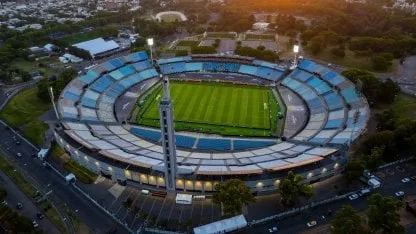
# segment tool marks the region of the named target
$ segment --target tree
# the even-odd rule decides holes
[[[377,233],[404,233],[405,231],[404,227],[400,223],[400,215],[397,213],[402,206],[402,202],[392,197],[384,197],[378,193],[374,194],[369,198],[368,203],[367,215],[368,219],[368,224],[372,232]]]
[[[332,48],[331,50],[331,54],[337,57],[344,58],[345,56],[345,48],[339,47],[335,47],[337,48]]]
[[[128,197],[123,203],[124,207],[126,208],[130,208],[132,206],[133,202],[132,198],[130,197]]]
[[[373,171],[377,169],[379,166],[383,164],[383,160],[384,146],[380,146],[382,147],[376,147],[372,149],[370,154],[366,157],[366,168]]]
[[[292,204],[296,198],[297,199],[300,196],[305,198],[308,199],[313,196],[314,193],[312,188],[310,185],[304,184],[302,183],[303,177],[299,174],[294,174],[293,171],[289,171],[287,176],[283,179],[279,185],[279,189],[278,192],[280,195],[282,199],[283,204]]]
[[[345,205],[337,212],[333,221],[332,222],[332,226],[331,233],[334,234],[361,234],[366,233],[366,231],[364,225],[364,221],[362,218],[354,208],[348,205]]]
[[[371,60],[372,62],[373,68],[378,71],[386,71],[391,65],[391,61],[389,61],[384,57],[380,55],[375,55],[377,56],[373,56]]]
[[[236,179],[232,179],[216,184],[215,189],[216,191],[213,196],[213,202],[223,206],[223,211],[226,216],[231,216],[240,213],[243,206],[249,204],[247,203],[255,202],[254,196],[251,194],[250,190],[242,180]]]
[[[37,87],[37,97],[42,100],[46,102],[49,101],[49,84],[48,79],[42,79],[38,82]]]
[[[356,158],[350,158],[350,159],[346,165],[345,168],[345,174],[347,183],[351,183],[352,181],[357,179],[362,175],[365,168],[365,162],[360,159]]]
[[[396,95],[400,92],[400,88],[397,83],[394,82],[390,79],[388,79],[382,83],[380,87],[380,90],[379,101],[388,104],[393,103],[394,99],[395,101]]]

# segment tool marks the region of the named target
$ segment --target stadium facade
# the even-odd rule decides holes
[[[266,86],[278,91],[285,122],[282,137],[253,138],[231,137],[202,134],[190,134],[186,132],[177,132],[169,142],[175,142],[176,177],[174,186],[177,191],[200,192],[212,192],[216,183],[231,178],[241,178],[254,191],[263,191],[277,189],[281,179],[291,170],[304,176],[306,182],[314,182],[331,176],[340,172],[347,161],[346,152],[350,144],[364,132],[370,113],[367,101],[355,88],[354,84],[336,72],[309,60],[302,60],[295,70],[289,70],[282,66],[245,57],[233,56],[198,55],[160,59],[154,67],[143,51],[110,60],[93,68],[70,83],[60,95],[58,106],[60,122],[54,133],[57,143],[68,152],[75,161],[92,171],[122,183],[139,184],[162,190],[166,189],[166,148],[162,147],[170,132],[130,124],[129,118],[138,98],[161,83],[161,76],[169,75],[170,79],[189,80],[209,80]],[[160,104],[160,111],[169,110],[170,103]]]

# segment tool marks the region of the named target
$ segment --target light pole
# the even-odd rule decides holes
[[[299,52],[299,45],[294,45],[293,50],[294,54],[294,58],[293,65],[296,65],[297,63],[297,55]]]
[[[54,97],[53,88],[51,87],[49,87],[49,92],[51,100],[55,114],[57,119],[59,120],[59,116],[56,105],[55,104]]]
[[[154,39],[152,38],[148,38],[147,41],[148,46],[150,47],[150,51],[152,64],[153,64],[153,54],[152,47],[154,43]]]

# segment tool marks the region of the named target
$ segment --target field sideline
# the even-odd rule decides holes
[[[174,102],[174,111],[175,125],[177,130],[185,130],[198,131],[228,135],[251,135],[266,136],[271,135],[272,131],[276,130],[276,124],[271,121],[271,116],[276,116],[279,109],[277,102],[269,88],[265,87],[204,82],[184,82],[176,81],[171,83],[171,96]],[[149,126],[159,127],[159,113],[158,106],[162,93],[162,89],[160,88],[152,92],[144,102],[138,116],[138,123]]]

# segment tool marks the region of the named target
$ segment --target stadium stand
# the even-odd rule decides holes
[[[236,59],[227,60],[223,57],[210,57],[208,61],[187,56],[183,57],[163,59],[158,60],[162,73],[201,72],[228,72],[246,74],[271,81],[278,81],[282,80],[281,84],[291,90],[303,100],[309,111],[309,116],[303,128],[291,138],[284,142],[274,139],[258,139],[201,135],[182,133],[176,134],[178,169],[192,175],[235,175],[260,174],[267,170],[284,170],[307,167],[312,170],[319,165],[334,169],[337,162],[328,156],[336,154],[342,145],[348,144],[359,136],[365,129],[370,113],[368,105],[355,89],[354,85],[336,72],[308,60],[303,60],[295,70],[283,78],[285,70],[278,65],[256,60],[248,60],[243,63]],[[134,86],[159,75],[148,60],[145,52],[139,52],[122,57],[110,60],[90,70],[85,74],[70,82],[61,94],[58,104],[63,130],[54,132],[57,142],[69,152],[73,158],[88,168],[97,168],[93,163],[99,161],[108,167],[112,162],[123,163],[120,175],[129,164],[159,172],[163,166],[163,150],[160,144],[161,133],[159,129],[153,129],[136,126],[122,126],[118,124],[114,112],[117,98]],[[140,181],[138,174],[130,180]],[[83,159],[95,156],[94,160],[89,161]]]

